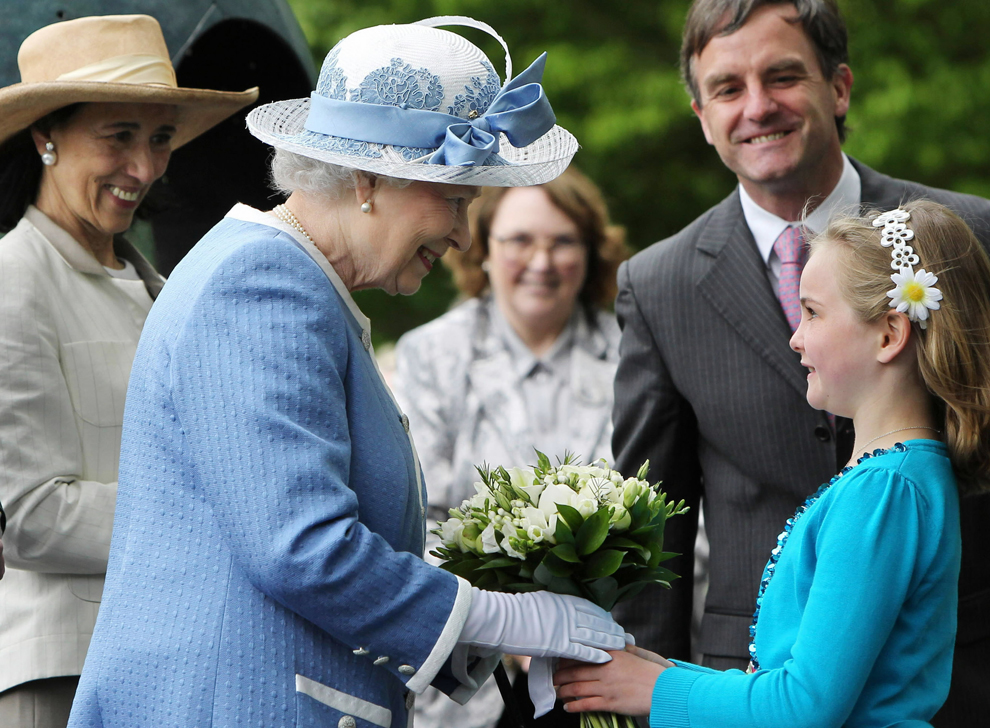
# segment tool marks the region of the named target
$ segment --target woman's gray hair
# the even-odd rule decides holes
[[[271,163],[271,185],[277,191],[287,196],[298,190],[304,192],[338,200],[346,191],[355,189],[359,175],[375,176],[393,187],[401,188],[410,184],[410,180],[394,178],[378,174],[373,175],[356,169],[328,163],[281,149],[275,148]]]

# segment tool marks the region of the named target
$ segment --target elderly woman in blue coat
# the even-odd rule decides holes
[[[350,292],[372,287],[410,295],[445,251],[469,246],[466,210],[482,185],[513,186],[542,183],[563,171],[577,146],[572,136],[557,126],[540,84],[543,59],[503,85],[482,52],[455,33],[436,28],[455,19],[435,19],[418,24],[367,28],[341,41],[327,56],[313,97],[256,108],[247,121],[253,134],[275,147],[273,178],[289,199],[268,213],[237,205],[176,267],[148,318],[134,364],[125,414],[117,513],[104,600],[72,713],[70,726],[406,726],[413,697],[431,684],[464,701],[490,672],[499,652],[603,661],[624,643],[623,633],[605,612],[578,598],[541,593],[514,595],[484,592],[423,561],[425,490],[407,422],[379,373],[368,327]]]

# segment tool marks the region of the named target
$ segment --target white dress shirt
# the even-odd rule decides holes
[[[739,185],[740,200],[745,218],[767,268],[769,280],[776,296],[781,266],[781,261],[773,250],[774,243],[787,226],[804,226],[816,234],[825,229],[829,221],[834,215],[849,214],[858,214],[861,201],[861,179],[847,156],[843,153],[843,171],[837,184],[827,198],[810,214],[804,220],[788,221],[760,207],[748,194],[743,186]]]

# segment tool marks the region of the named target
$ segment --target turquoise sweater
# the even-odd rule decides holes
[[[903,452],[887,451],[862,461],[835,482],[797,521],[764,596],[755,642],[762,669],[753,675],[734,670],[719,672],[681,662],[661,674],[654,687],[650,725],[654,728],[721,726],[740,728],[771,726],[834,727],[924,726],[945,700],[949,689],[957,606],[957,584],[960,562],[959,501],[946,446],[933,440],[911,440]]]

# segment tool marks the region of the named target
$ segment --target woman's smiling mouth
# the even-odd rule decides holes
[[[140,191],[127,191],[117,186],[109,185],[105,186],[114,197],[126,202],[136,202],[140,196]]]

